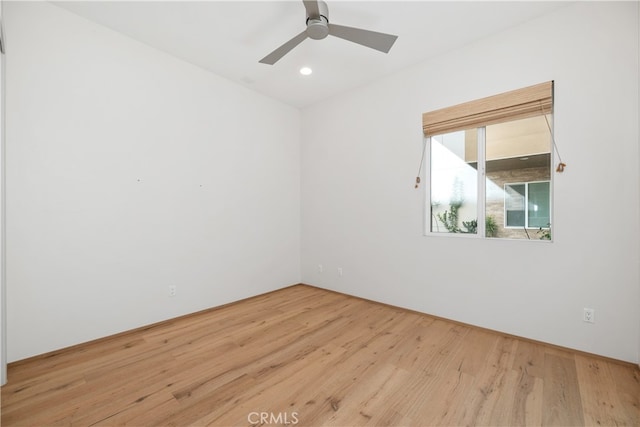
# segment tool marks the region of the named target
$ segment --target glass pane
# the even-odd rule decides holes
[[[505,187],[505,226],[510,227],[525,227],[525,208],[526,184],[507,184]]]
[[[455,132],[442,135],[431,137],[430,151],[431,167],[431,177],[430,181],[431,189],[431,231],[438,233],[477,233],[477,129]]]
[[[541,228],[548,228],[550,224],[550,193],[549,182],[540,182],[536,183],[530,183],[528,190],[528,223],[529,227]]]
[[[485,150],[486,154],[485,211],[486,236],[519,239],[537,239],[541,237],[536,230],[526,230],[527,216],[530,216],[528,227],[537,229],[543,220],[545,226],[550,220],[550,198],[543,204],[544,195],[539,187],[535,187],[536,201],[526,200],[526,196],[531,187],[527,188],[528,184],[551,180],[551,140],[547,120],[551,121],[551,116],[539,116],[486,126],[486,135]],[[550,194],[548,181],[546,196]],[[529,203],[533,203],[537,206],[538,212],[533,206]]]

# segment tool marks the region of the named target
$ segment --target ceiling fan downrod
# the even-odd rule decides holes
[[[306,23],[307,27],[306,32],[310,39],[319,40],[326,38],[329,34],[329,13],[327,4],[323,1],[311,2],[316,3],[318,12],[316,15],[315,10],[307,11],[307,16]]]

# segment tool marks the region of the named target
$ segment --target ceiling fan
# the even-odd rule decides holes
[[[306,24],[307,28],[302,32],[285,43],[259,61],[261,63],[273,65],[285,55],[307,38],[311,38],[317,40],[323,39],[330,35],[350,41],[385,53],[389,51],[396,40],[397,36],[357,28],[338,25],[329,23],[329,16],[327,4],[323,1],[319,0],[302,0],[306,9]]]

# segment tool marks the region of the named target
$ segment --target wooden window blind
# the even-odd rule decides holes
[[[535,85],[512,91],[425,113],[423,115],[423,129],[425,136],[429,136],[467,129],[544,114],[552,113],[553,101],[553,80]]]

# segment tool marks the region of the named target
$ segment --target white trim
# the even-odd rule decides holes
[[[6,329],[6,285],[5,238],[6,234],[5,219],[5,129],[5,78],[6,74],[5,69],[5,52],[0,53],[0,385],[4,385],[7,381],[7,360]],[[2,7],[3,0],[0,0],[0,35],[3,39],[2,44],[6,47],[3,30]]]
[[[431,225],[431,202],[430,204],[431,196],[431,178],[430,174],[431,170],[430,161],[430,153],[431,137],[423,137],[423,145],[424,143],[423,158],[424,171],[423,173],[422,182],[425,188],[425,195],[423,215],[423,236],[435,234],[430,231]]]
[[[479,238],[486,238],[486,173],[486,127],[479,127],[477,130],[477,182],[478,187],[477,194],[477,228],[476,232]]]

